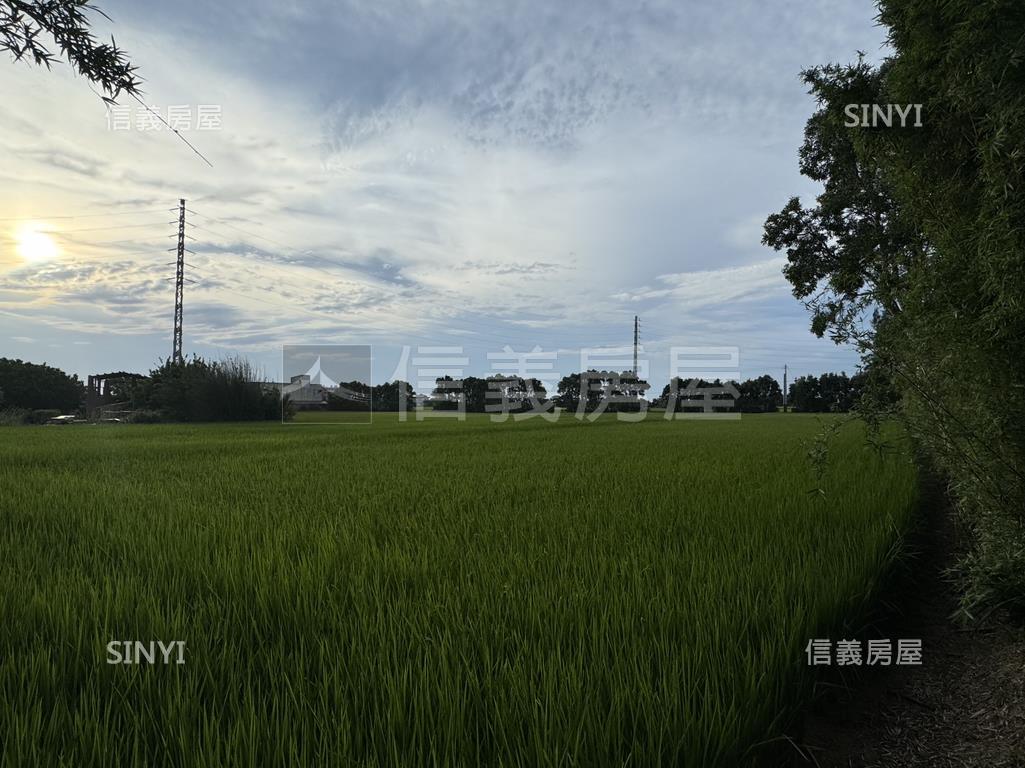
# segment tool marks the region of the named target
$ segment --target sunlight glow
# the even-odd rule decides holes
[[[26,262],[35,263],[53,260],[59,255],[59,249],[54,239],[38,225],[24,227],[17,236],[19,254]]]

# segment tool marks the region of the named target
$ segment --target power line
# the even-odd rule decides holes
[[[149,222],[140,224],[129,224],[94,227],[79,228],[62,230],[45,231],[46,235],[61,237],[67,234],[80,232],[97,231],[103,231],[117,229],[138,228],[160,226],[163,222]]]
[[[131,96],[142,106],[148,111],[154,115],[163,122],[165,126],[172,131],[198,156],[212,168],[213,164],[193,145],[182,135],[178,129],[172,127],[163,116],[147,105],[134,93]]]
[[[352,269],[349,265],[336,263],[305,250],[301,250],[270,237],[250,231],[224,220],[209,215],[189,207],[188,213],[209,221],[216,222],[220,225],[232,229],[241,234],[261,239],[295,254],[301,255],[304,260],[315,260],[332,268]],[[296,266],[315,271],[332,279],[338,279],[338,275],[330,273],[307,263],[297,264],[276,264],[281,267]],[[472,335],[478,338],[490,340],[503,345],[513,343],[509,336],[499,340],[493,337],[487,337],[475,331]],[[601,335],[588,337],[592,339],[597,339],[596,344],[604,346],[617,346],[619,342],[609,342],[609,336]],[[227,237],[226,233],[215,231],[204,225],[192,223],[188,225],[211,234]],[[564,343],[568,346],[580,343],[581,339],[579,335],[574,335],[572,341]],[[256,248],[252,244],[242,241],[241,244]]]
[[[127,245],[136,246],[141,245],[147,247],[153,247],[162,246],[164,243],[150,242],[148,240],[130,239],[125,240],[98,242],[91,242],[79,240],[72,240],[71,245],[80,248],[100,248],[117,247]]]
[[[308,249],[299,249],[264,235],[249,231],[235,225],[224,219],[215,218],[189,208],[189,213],[230,228],[242,234],[261,239],[295,254],[300,254],[304,259],[317,261],[333,268],[346,267],[337,263],[313,253]],[[213,234],[218,234],[227,238],[226,234],[222,232],[218,233],[195,224],[189,224]],[[308,268],[316,269],[307,265],[302,265]],[[288,237],[285,233],[279,233],[283,236]],[[254,247],[251,243],[243,243]]]
[[[259,238],[278,246],[293,251],[298,250],[293,247],[262,235],[245,230],[225,220],[209,216],[189,208],[189,213],[211,221],[217,222],[224,226],[228,227],[248,236]]]
[[[293,253],[300,254],[307,259],[311,258],[334,268],[343,267],[346,265],[341,265],[305,252],[300,252],[295,249],[268,238],[263,238]],[[281,267],[296,266],[314,271],[324,275],[332,280],[338,280],[339,276],[324,269],[308,264],[283,263],[271,261],[273,265]],[[216,236],[232,239],[224,233],[213,230],[203,225],[198,225],[190,222],[189,226]],[[242,233],[255,237],[263,237],[255,233],[251,233],[209,216],[202,216],[207,220],[220,221],[223,226],[231,227]],[[241,244],[255,250],[261,250],[248,241],[237,241]],[[187,209],[189,213],[196,213],[191,209]]]
[[[269,237],[243,229],[225,220],[209,216],[189,208],[189,213],[217,223],[222,226],[230,228],[244,235],[261,239],[295,254],[301,254],[305,259],[318,261],[333,268],[343,266],[312,253],[308,250],[301,250]],[[219,233],[200,225],[191,224],[189,225],[208,232],[228,238],[224,232]],[[256,249],[251,243],[242,242]],[[308,268],[317,269],[308,265],[302,265]]]
[[[40,215],[20,217],[10,217],[0,218],[0,222],[51,220],[65,220],[83,218],[89,218],[113,216],[139,215],[145,213],[163,213],[166,209],[146,209],[135,211],[130,211],[99,213],[93,213],[69,215]]]

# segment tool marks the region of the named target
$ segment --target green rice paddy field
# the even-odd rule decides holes
[[[0,430],[0,764],[15,766],[331,766],[569,766],[744,765],[773,756],[778,738],[811,691],[805,648],[810,637],[839,637],[855,629],[915,508],[915,470],[904,452],[883,458],[866,448],[859,425],[844,426],[832,446],[825,480],[819,483],[806,458],[807,443],[823,426],[813,417],[773,414],[732,421],[575,421],[492,424],[486,418],[409,420],[376,414],[373,426],[274,424],[25,427]],[[185,664],[108,665],[107,643],[114,639],[186,641]]]

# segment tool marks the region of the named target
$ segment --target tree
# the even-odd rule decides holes
[[[522,379],[525,394],[528,398],[532,397],[541,402],[545,402],[547,398],[547,390],[542,381],[535,378],[529,378],[527,379]]]
[[[39,38],[44,33],[51,37],[74,70],[102,88],[106,95],[101,98],[111,104],[122,92],[134,95],[139,93],[140,82],[135,75],[136,69],[112,39],[109,43],[100,43],[92,33],[87,11],[94,11],[107,18],[103,12],[91,4],[91,0],[0,0],[0,51],[9,51],[15,61],[30,59],[34,64],[49,67],[58,59]]]
[[[738,401],[729,390],[730,386],[736,387],[734,382],[724,383],[717,378],[713,382],[702,379],[685,379],[675,376],[663,389],[660,397],[654,401],[657,405],[675,413],[691,413],[706,412],[709,407],[712,412],[730,412],[737,408]]]
[[[433,408],[437,410],[454,410],[461,407],[468,413],[498,412],[503,411],[511,413],[529,410],[532,406],[532,399],[542,403],[547,393],[543,383],[536,379],[525,379],[513,376],[494,375],[486,378],[468,376],[458,380],[447,375],[437,379],[432,395]]]
[[[860,386],[867,380],[864,374],[858,374],[854,377],[848,377],[845,372],[836,373],[828,372],[820,376],[808,375],[799,377],[791,384],[788,399],[795,412],[822,412],[845,413],[850,411],[858,402],[861,396]]]
[[[462,379],[461,393],[465,410],[472,413],[484,413],[488,400],[489,381],[477,377],[469,376]]]
[[[400,380],[382,384],[373,387],[371,393],[372,408],[376,411],[397,411],[411,409],[415,401],[415,391],[410,383]]]
[[[450,374],[436,379],[435,386],[431,393],[431,405],[434,410],[458,410],[463,397],[463,380],[455,380]]]
[[[892,55],[881,65],[822,66],[803,73],[819,106],[807,123],[800,159],[800,172],[824,186],[813,207],[806,207],[795,197],[766,221],[764,243],[787,253],[786,277],[811,311],[813,332],[856,345],[898,390],[901,416],[931,464],[944,471],[974,535],[974,547],[962,563],[967,608],[976,602],[1001,603],[1025,611],[1025,418],[1025,304],[1025,129],[1025,72],[1021,42],[1025,11],[1019,0],[931,2],[927,0],[881,0],[879,20],[888,28]],[[866,104],[921,104],[921,127],[845,127],[845,105]]]
[[[844,371],[840,373],[823,373],[819,379],[819,389],[821,398],[826,411],[844,413],[849,411],[854,403],[854,397],[850,379]]]
[[[772,377],[766,374],[754,379],[750,379],[737,385],[740,396],[737,401],[736,408],[742,412],[775,412],[782,403],[782,391],[778,382]]]
[[[84,386],[77,376],[71,376],[56,368],[43,364],[35,364],[14,359],[0,358],[0,386],[4,393],[4,406],[32,410],[55,409],[65,413],[74,413],[81,408],[85,393]]]
[[[337,411],[368,411],[373,410],[372,397],[372,388],[365,383],[357,380],[346,382],[340,382],[337,391],[328,393],[326,406],[328,410]]]
[[[609,410],[620,412],[639,412],[643,406],[646,393],[651,387],[649,383],[632,372],[628,371],[615,376],[610,379],[610,394],[616,401],[610,404]]]
[[[805,208],[796,196],[778,213],[769,216],[765,224],[763,243],[788,254],[784,274],[793,287],[795,297],[805,302],[812,315],[812,331],[820,337],[828,333],[837,342],[853,341],[866,312],[888,315],[901,312],[900,293],[905,274],[925,259],[928,247],[918,228],[895,202],[890,183],[875,162],[867,162],[857,149],[858,138],[846,124],[842,107],[847,104],[876,103],[881,97],[881,73],[862,62],[846,67],[831,65],[805,71],[802,76],[824,107],[809,119],[799,157],[800,173],[824,185],[814,207]]]
[[[797,377],[790,385],[788,396],[788,402],[793,412],[822,412],[826,410],[822,399],[818,377],[811,375]]]
[[[580,374],[572,374],[564,377],[560,380],[557,386],[557,392],[556,403],[558,407],[567,410],[578,410],[581,393],[581,378]]]
[[[644,395],[650,387],[649,383],[637,377],[631,372],[599,371],[593,369],[564,377],[559,381],[556,403],[559,407],[568,410],[591,412],[603,407],[610,412],[636,412],[642,407]]]

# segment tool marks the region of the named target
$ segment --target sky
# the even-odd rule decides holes
[[[211,167],[127,97],[112,111],[65,63],[48,70],[5,61],[0,67],[0,333],[0,355],[47,363],[79,375],[116,370],[147,371],[171,353],[178,199],[187,199],[188,264],[184,311],[184,352],[214,359],[244,354],[271,380],[281,377],[284,345],[371,344],[374,381],[419,378],[413,362],[441,354],[470,376],[497,372],[502,351],[557,353],[543,379],[591,367],[630,368],[634,316],[639,317],[642,371],[658,390],[674,370],[672,348],[727,350],[723,372],[733,377],[796,375],[857,368],[856,353],[810,334],[808,314],[780,272],[786,257],[760,245],[762,221],[795,194],[810,201],[817,189],[796,170],[803,125],[815,106],[798,75],[804,67],[885,55],[883,32],[867,0],[599,1],[485,3],[457,0],[151,2],[106,0],[95,30],[115,37],[144,77],[145,102],[166,118],[174,105],[185,137],[212,163]],[[581,349],[618,349],[581,359]]]

